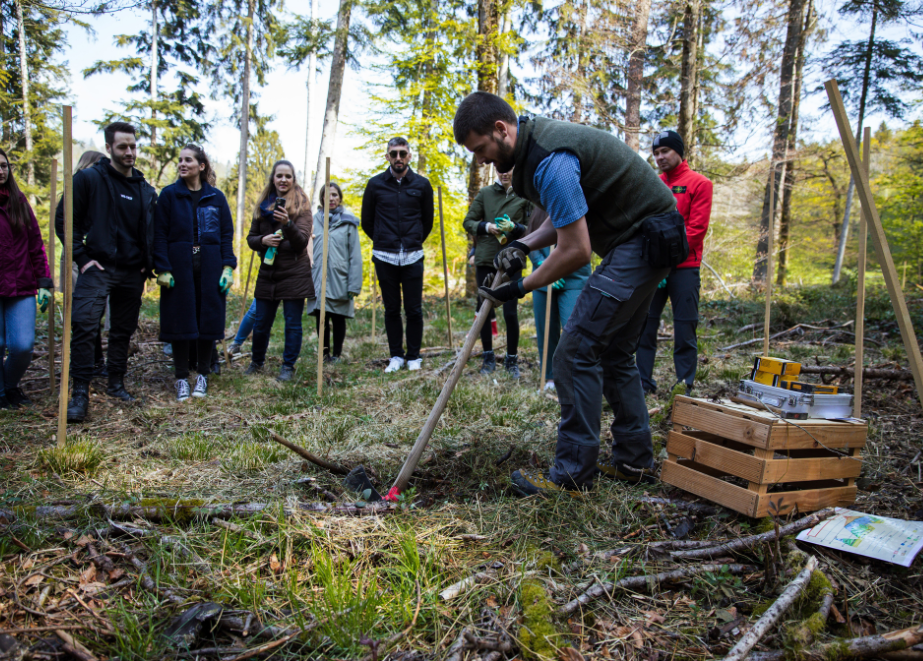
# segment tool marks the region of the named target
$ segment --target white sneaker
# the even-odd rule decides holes
[[[555,384],[553,380],[548,380],[545,384],[542,390],[555,392],[556,388]]]
[[[405,364],[405,359],[401,357],[396,356],[391,358],[389,363],[385,370],[385,373],[391,373],[400,370]]]
[[[418,358],[418,359],[408,361],[407,366],[410,371],[420,370],[422,366],[422,359]]]
[[[202,398],[206,397],[207,393],[207,378],[205,375],[199,374],[196,379],[196,384],[191,396],[198,398]]]
[[[189,398],[190,394],[190,390],[188,382],[184,379],[180,379],[175,382],[176,398],[178,402],[185,402]]]

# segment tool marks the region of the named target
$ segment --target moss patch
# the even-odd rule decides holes
[[[523,581],[520,588],[520,602],[523,612],[523,618],[519,633],[519,641],[524,659],[552,659],[556,657],[555,648],[551,641],[557,634],[554,623],[552,605],[540,581],[532,579]]]

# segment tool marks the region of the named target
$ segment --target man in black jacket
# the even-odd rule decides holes
[[[124,386],[130,338],[137,327],[145,280],[151,272],[154,211],[157,195],[155,190],[133,166],[137,155],[135,128],[126,122],[115,122],[104,128],[106,150],[110,157],[100,159],[97,164],[75,174],[73,180],[73,258],[81,273],[73,294],[71,355],[72,395],[67,411],[67,422],[82,422],[86,417],[89,400],[89,384],[94,372],[94,341],[107,298],[110,297],[110,325],[107,364],[109,378],[107,394],[126,402],[135,401]],[[64,242],[63,200],[57,208],[55,225],[57,236]]]
[[[407,140],[402,137],[394,137],[388,143],[387,158],[390,164],[389,169],[369,180],[364,193],[361,216],[361,228],[373,240],[373,259],[385,309],[385,325],[388,338],[391,360],[385,371],[390,373],[398,370],[406,364],[409,370],[420,370],[422,361],[419,355],[423,332],[422,299],[424,264],[423,243],[431,232],[434,218],[433,189],[426,178],[411,171],[409,165],[411,153]],[[402,292],[407,324],[407,353],[403,348],[403,327],[401,319],[401,296]]]

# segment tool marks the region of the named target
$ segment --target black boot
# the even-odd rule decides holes
[[[32,404],[31,400],[26,396],[22,389],[17,387],[18,388],[7,389],[5,392],[6,397],[13,408],[18,408],[21,406],[31,406]]]
[[[67,413],[67,422],[72,423],[76,423],[83,422],[86,417],[89,403],[89,382],[75,381],[73,385],[71,398],[68,404]]]
[[[489,374],[495,371],[496,365],[496,359],[493,351],[484,351],[482,355],[483,359],[482,367],[479,371],[480,374]]]
[[[125,389],[122,375],[110,375],[108,383],[107,395],[117,398],[126,403],[134,402],[135,398]]]
[[[506,355],[505,360],[505,369],[512,378],[517,380],[520,379],[520,371],[518,365],[518,356],[514,355]]]
[[[580,445],[559,439],[557,443],[554,464],[550,471],[550,479],[564,488],[573,489],[588,489],[592,487],[594,475],[597,471],[597,465],[600,449],[599,445],[591,446]]]

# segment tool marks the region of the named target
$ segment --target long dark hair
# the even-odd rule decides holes
[[[289,160],[279,160],[274,163],[270,173],[269,180],[261,193],[256,203],[253,214],[254,220],[258,220],[262,216],[261,205],[272,193],[278,195],[274,182],[274,176],[277,168],[281,165],[288,166],[291,170],[293,174],[293,185],[290,193],[287,198],[287,203],[286,210],[290,218],[293,219],[302,214],[305,209],[310,207],[310,201],[305,192],[299,184],[297,178],[297,174],[294,166]]]
[[[203,184],[207,183],[214,187],[216,183],[216,174],[212,167],[210,160],[202,147],[193,143],[188,143],[182,149],[191,151],[199,164],[206,166],[200,173],[200,180]]]
[[[7,179],[3,187],[8,193],[9,196],[7,209],[13,231],[17,233],[23,229],[29,221],[30,217],[26,203],[14,178],[12,166],[9,161],[7,154],[3,149],[0,149],[0,154],[7,161],[8,167]]]

